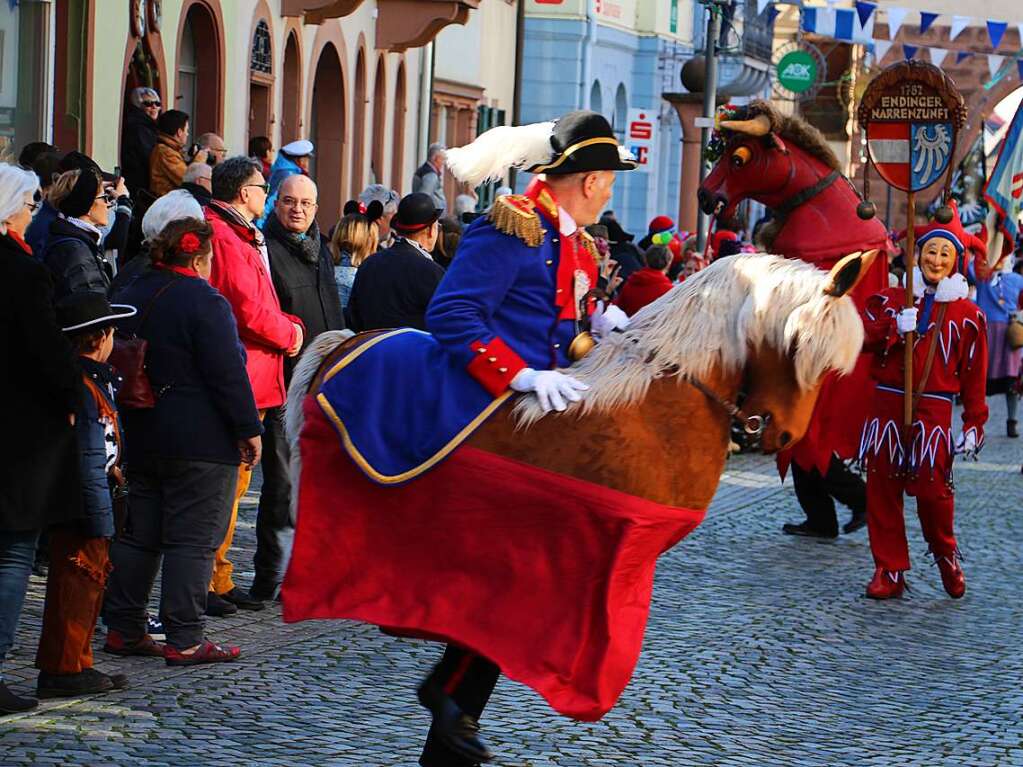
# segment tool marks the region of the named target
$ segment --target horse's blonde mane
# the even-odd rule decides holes
[[[808,389],[829,369],[849,373],[864,343],[862,325],[852,299],[835,299],[823,293],[829,275],[804,262],[766,254],[751,254],[722,258],[633,315],[627,331],[613,334],[566,371],[591,387],[580,402],[569,406],[569,410],[607,412],[642,400],[653,380],[669,374],[702,378],[715,366],[730,372],[744,366],[748,349],[767,345],[780,350],[796,349],[794,361],[797,380],[803,389]],[[521,425],[528,425],[543,415],[535,396],[521,398],[515,411]]]

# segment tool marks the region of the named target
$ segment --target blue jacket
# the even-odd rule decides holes
[[[120,450],[111,425],[101,417],[100,407],[90,387],[80,379],[80,405],[76,412],[75,427],[79,447],[84,513],[84,518],[78,523],[81,533],[89,538],[113,537],[115,531],[111,492],[108,476],[111,467],[120,461]],[[114,397],[120,380],[112,367],[82,356],[79,360],[84,374],[90,377],[114,414],[114,419],[118,418]],[[121,432],[119,419],[115,431]]]
[[[154,409],[125,411],[127,442],[134,462],[141,457],[173,458],[231,464],[239,464],[238,440],[263,433],[246,370],[244,349],[240,342],[234,316],[226,299],[203,279],[154,268],[143,273],[114,296],[113,301],[138,307],[138,314],[121,322],[121,331],[147,339],[146,369],[157,400]],[[177,281],[162,293],[140,329],[139,322],[157,291],[171,280]]]
[[[49,241],[51,224],[58,218],[58,211],[47,200],[43,200],[41,206],[33,217],[32,221],[26,230],[24,239],[31,248],[35,257],[41,259]]]
[[[1009,315],[1017,310],[1020,295],[1023,290],[1023,276],[1012,272],[996,274],[996,278],[989,281],[976,280],[976,297],[975,301],[990,322],[1008,323]],[[974,277],[973,266],[971,262],[970,269],[970,278]]]
[[[305,173],[297,164],[282,153],[278,154],[271,168],[269,180],[270,191],[265,204],[263,216],[254,223],[260,229],[274,208],[280,185],[285,179],[292,175]]]
[[[544,238],[540,246],[531,247],[518,237],[501,232],[488,219],[480,218],[468,227],[453,260],[435,293],[426,313],[426,328],[446,350],[495,396],[503,392],[521,368],[550,369],[569,366],[567,350],[578,331],[574,320],[560,320],[556,297],[561,235],[552,223],[541,216]]]

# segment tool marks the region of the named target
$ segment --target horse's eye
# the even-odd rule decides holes
[[[736,167],[741,167],[748,163],[752,156],[752,152],[748,147],[740,146],[731,154],[731,164]]]

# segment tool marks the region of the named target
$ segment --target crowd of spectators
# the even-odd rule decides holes
[[[375,183],[345,205],[340,221],[324,221],[310,168],[315,146],[303,139],[277,149],[264,136],[251,139],[247,155],[232,156],[222,137],[208,132],[193,139],[189,115],[163,108],[156,90],[136,87],[125,110],[120,167],[107,172],[88,156],[40,142],[23,147],[16,164],[0,164],[0,277],[5,328],[2,352],[24,364],[0,377],[18,442],[7,441],[0,498],[0,665],[11,646],[31,570],[49,572],[42,630],[37,656],[39,697],[64,697],[124,688],[126,677],[93,669],[92,640],[98,621],[105,625],[104,651],[115,656],[146,656],[179,665],[233,661],[242,651],[207,638],[205,618],[261,609],[279,596],[294,529],[283,407],[294,365],[305,346],[323,331],[425,326],[426,309],[457,249],[464,227],[480,215],[477,196],[465,189],[445,217],[444,146],[433,144],[406,197]],[[655,220],[641,250],[609,211],[591,233],[618,269],[605,286],[627,312],[636,311],[703,263],[669,221]],[[232,547],[239,507],[258,461],[263,466],[252,583],[236,583]],[[26,710],[36,702],[7,688],[0,677],[0,714]],[[160,581],[158,609],[150,609],[157,577]]]

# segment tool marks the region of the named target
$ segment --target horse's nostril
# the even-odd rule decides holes
[[[790,433],[785,431],[780,434],[779,439],[779,446],[782,448],[786,447],[792,440],[792,437]]]

